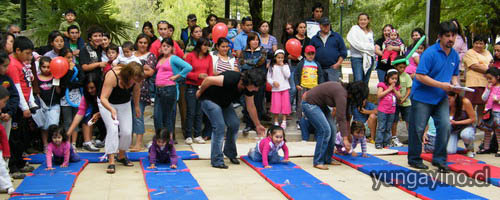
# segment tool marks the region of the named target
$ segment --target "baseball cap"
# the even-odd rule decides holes
[[[330,21],[328,17],[324,17],[320,19],[319,22],[321,25],[326,25],[330,24]]]
[[[311,53],[309,52],[315,53],[316,51],[314,46],[310,45],[306,46],[306,47],[304,51],[306,53]]]
[[[197,20],[197,18],[195,14],[189,14],[187,17],[188,20],[191,21]]]

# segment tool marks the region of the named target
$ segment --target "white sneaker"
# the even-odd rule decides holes
[[[296,127],[297,125],[297,130],[301,130],[300,124],[298,122],[297,124]]]
[[[475,156],[474,152],[470,151],[468,151],[466,155],[468,156],[466,157],[474,158]]]
[[[13,193],[14,193],[15,189],[12,187],[11,187],[7,189],[7,194],[10,195]]]
[[[200,144],[205,144],[205,140],[200,136],[199,136],[195,138],[194,137],[194,142]]]
[[[403,146],[403,145],[396,136],[393,136],[392,139],[392,146],[399,147]]]
[[[189,137],[185,139],[185,143],[189,145],[193,143],[193,141],[191,137]]]

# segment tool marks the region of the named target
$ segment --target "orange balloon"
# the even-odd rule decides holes
[[[218,39],[222,37],[226,37],[228,33],[228,27],[223,23],[217,23],[212,29],[212,39],[214,43],[216,43]]]
[[[299,40],[294,38],[287,40],[285,47],[288,53],[293,56],[295,57],[299,57],[301,55],[302,47],[302,46]]]
[[[66,74],[69,69],[69,64],[66,58],[60,57],[61,56],[54,58],[50,63],[49,67],[52,74],[56,79],[60,79],[61,78]]]

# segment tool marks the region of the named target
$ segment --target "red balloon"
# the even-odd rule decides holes
[[[287,40],[285,47],[287,52],[291,55],[298,58],[299,57],[300,57],[302,49],[302,46],[299,40],[294,38]]]
[[[214,43],[216,43],[218,39],[222,37],[226,37],[228,33],[228,27],[223,23],[217,23],[212,29],[212,39]]]
[[[69,68],[69,64],[66,58],[60,57],[61,56],[54,58],[50,63],[50,70],[54,78],[59,79],[63,77],[67,72]]]

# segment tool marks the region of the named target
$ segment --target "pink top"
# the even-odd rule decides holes
[[[52,142],[48,144],[47,149],[46,156],[47,166],[48,168],[52,168],[52,156],[64,157],[64,160],[63,165],[68,166],[70,157],[70,151],[71,145],[69,141],[61,143],[62,144],[58,146],[53,143]]]
[[[268,155],[271,153],[279,151],[281,149],[283,149],[284,155],[284,159],[287,160],[288,160],[289,155],[288,148],[286,145],[286,144],[283,140],[280,144],[276,145],[272,142],[272,140],[270,136],[269,136],[259,141],[259,151],[262,155],[262,162],[264,166],[268,166]]]
[[[378,110],[379,111],[388,114],[394,114],[396,110],[397,100],[396,96],[394,92],[390,92],[383,97],[379,99]],[[384,83],[386,82],[380,82],[379,84],[378,82],[377,88],[381,87],[384,91],[388,89],[388,86]],[[396,90],[400,90],[400,86],[398,86],[397,85]]]
[[[78,108],[77,115],[84,116],[86,113],[87,107],[88,109],[88,104],[87,104],[84,96],[82,96],[79,107]]]
[[[414,53],[409,60],[410,62],[410,64],[406,67],[405,72],[409,74],[410,75],[414,74],[415,72],[416,74],[417,65],[414,59],[414,57],[419,57],[421,56],[417,53]]]
[[[176,83],[168,78],[172,77],[174,75],[170,61],[170,57],[162,64],[158,63],[156,67],[157,67],[156,85],[159,86],[166,86],[175,85]]]
[[[487,100],[485,108],[488,109],[493,109],[493,111],[498,112],[500,111],[500,102],[499,104],[500,96],[500,86],[494,86],[489,90],[491,90]],[[497,101],[494,100],[496,97]]]

